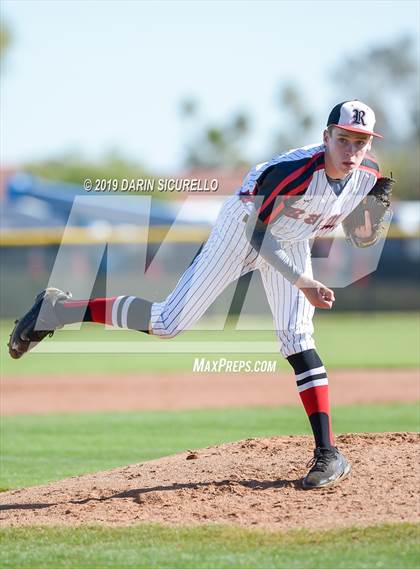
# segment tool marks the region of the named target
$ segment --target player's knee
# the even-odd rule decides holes
[[[155,310],[150,322],[149,329],[149,333],[161,339],[171,339],[177,336],[186,329],[182,327],[178,318],[174,318],[168,311],[165,302],[164,302],[159,305],[154,305],[160,310]]]
[[[158,338],[164,340],[168,340],[174,338],[180,334],[183,331],[175,328],[173,329],[167,328],[163,328],[156,330],[152,331],[152,334]]]
[[[315,348],[315,343],[311,334],[309,333],[299,333],[292,331],[278,331],[277,334],[280,344],[280,351],[284,358],[287,358],[292,355],[303,351]]]
[[[296,349],[293,349],[293,350],[288,346],[281,343],[280,346],[280,352],[282,356],[286,359],[291,355],[296,352]]]

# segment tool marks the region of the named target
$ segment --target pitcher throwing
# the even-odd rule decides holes
[[[327,372],[315,346],[312,321],[315,308],[331,309],[335,300],[333,290],[312,278],[310,240],[328,234],[342,222],[346,237],[358,248],[373,245],[381,235],[382,223],[390,203],[392,179],[381,177],[377,163],[369,153],[374,137],[382,137],[374,132],[375,118],[374,111],[358,99],[337,104],[331,111],[323,135],[323,142],[285,152],[251,169],[237,193],[224,204],[208,240],[199,254],[181,277],[175,288],[163,302],[154,302],[134,296],[72,300],[70,294],[49,287],[38,295],[32,308],[16,324],[10,336],[9,351],[12,358],[19,358],[56,329],[75,322],[89,321],[140,331],[162,338],[172,338],[193,326],[217,297],[229,284],[250,271],[259,270],[273,317],[281,352],[294,369],[297,388],[311,425],[315,441],[315,449],[310,470],[301,483],[304,489],[323,488],[339,482],[349,474],[351,466],[334,444],[331,422]]]

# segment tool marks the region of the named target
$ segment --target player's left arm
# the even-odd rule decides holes
[[[392,190],[395,180],[387,177],[379,177],[369,193],[355,209],[343,220],[342,225],[346,237],[354,246],[361,247],[368,247],[374,245],[382,236],[386,220],[389,219]]]

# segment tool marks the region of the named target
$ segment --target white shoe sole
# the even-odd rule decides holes
[[[305,490],[316,490],[331,487],[340,483],[346,478],[348,477],[351,472],[351,466],[348,462],[346,466],[346,467],[342,474],[336,479],[332,481],[319,486],[305,486],[303,482],[302,480],[302,488]]]

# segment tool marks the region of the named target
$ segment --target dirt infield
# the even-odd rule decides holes
[[[127,525],[141,522],[190,523],[229,522],[245,526],[279,529],[303,528],[322,529],[387,522],[419,522],[418,477],[419,435],[407,433],[383,434],[350,434],[339,436],[337,443],[352,463],[353,473],[339,485],[323,490],[303,491],[300,486],[300,478],[306,471],[305,463],[311,455],[312,441],[310,437],[277,437],[248,440],[201,449],[192,454],[186,453],[103,472],[70,478],[44,486],[11,491],[0,494],[0,523],[4,525],[100,523],[114,525]]]
[[[302,491],[300,479],[307,471],[306,462],[311,458],[313,442],[311,437],[296,436],[255,439],[221,445],[103,472],[70,478],[44,486],[0,493],[0,525],[61,524],[69,525],[94,523],[127,525],[142,522],[160,522],[174,524],[219,522],[275,529],[305,528],[318,529],[401,521],[419,521],[418,479],[419,435],[407,433],[383,434],[348,434],[337,437],[337,444],[349,458],[353,468],[351,476],[336,487],[315,491]],[[292,374],[142,374],[138,376],[36,377],[2,379],[2,414],[80,412],[266,406],[300,404]],[[333,405],[414,401],[420,398],[419,376],[417,370],[370,370],[366,371],[331,371],[330,378]]]
[[[300,404],[292,373],[260,374],[180,374],[141,374],[136,376],[74,376],[68,375],[45,377],[36,376],[3,378],[1,385],[1,411],[4,416],[25,413],[47,413],[146,410],[163,410],[286,405]],[[420,397],[420,379],[418,370],[370,370],[336,371],[329,372],[332,405],[404,402],[417,401]]]

